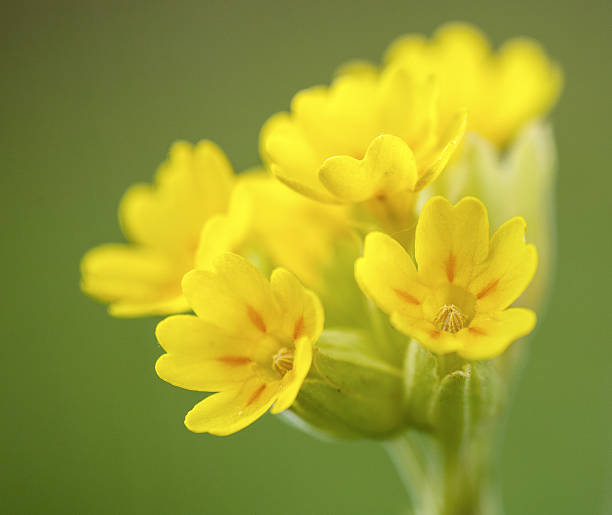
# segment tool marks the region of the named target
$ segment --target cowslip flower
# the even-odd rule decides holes
[[[447,120],[460,108],[465,107],[468,111],[468,130],[473,130],[499,146],[506,145],[526,122],[545,114],[556,102],[562,86],[562,74],[558,65],[552,62],[537,42],[527,38],[515,38],[508,41],[495,53],[484,35],[475,27],[462,23],[451,23],[441,27],[430,41],[419,35],[408,35],[398,38],[388,49],[385,59],[387,66],[403,68],[418,76],[434,75],[439,78],[440,90],[439,107],[441,120]]]
[[[500,354],[515,340],[529,333],[535,325],[536,317],[532,310],[509,307],[525,289],[534,275],[537,264],[537,254],[534,246],[526,244],[524,237],[526,225],[522,218],[515,217],[503,224],[489,241],[489,223],[486,208],[478,199],[471,197],[464,198],[454,206],[442,197],[433,197],[424,206],[417,225],[415,240],[415,258],[418,269],[402,246],[387,234],[372,232],[366,238],[363,258],[358,259],[355,265],[355,276],[361,288],[382,310],[390,315],[392,324],[400,331],[416,339],[429,350],[438,354],[455,352],[464,358],[473,360],[488,359]]]
[[[154,185],[140,184],[133,186],[125,193],[119,208],[120,224],[129,244],[107,244],[90,250],[81,262],[82,288],[89,295],[110,304],[109,311],[114,316],[136,316],[187,311],[189,306],[181,291],[181,279],[194,265],[204,223],[227,209],[234,180],[233,170],[224,153],[211,141],[203,141],[194,146],[184,142],[175,143],[170,150],[168,160],[162,164],[157,172]]]
[[[462,138],[465,128],[465,113],[458,109],[453,118],[442,124],[437,113],[436,90],[437,86],[434,80],[415,76],[404,69],[390,69],[382,73],[349,73],[340,75],[329,87],[315,87],[301,91],[291,100],[291,113],[279,113],[267,121],[261,131],[260,148],[265,163],[280,180],[302,194],[324,202],[358,203],[373,199],[381,199],[400,192],[419,191],[433,181],[445,166]]]
[[[173,315],[159,323],[156,332],[158,341],[166,352],[157,362],[156,370],[160,378],[176,386],[196,391],[217,392],[197,404],[185,417],[186,427],[194,432],[227,435],[246,427],[270,409],[272,413],[279,413],[292,405],[311,366],[313,346],[321,334],[323,326],[323,309],[317,296],[303,287],[291,273],[281,268],[276,269],[268,282],[258,269],[241,256],[227,253],[215,259],[211,270],[192,270],[183,279],[184,294],[196,315]]]

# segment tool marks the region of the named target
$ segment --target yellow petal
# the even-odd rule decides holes
[[[525,239],[526,223],[522,217],[515,217],[505,223],[497,230],[492,239],[489,257],[480,267],[480,272],[469,285],[469,290],[476,298],[476,312],[486,312],[502,310],[507,307],[522,294],[534,276],[537,266],[537,252],[534,246],[526,244]]]
[[[562,86],[562,74],[560,68],[548,58],[541,46],[535,41],[525,38],[516,38],[505,43],[496,58],[492,85],[495,89],[495,97],[503,100],[497,102],[494,118],[487,121],[488,137],[498,144],[502,144],[514,136],[519,129],[528,121],[537,117],[550,109],[557,100]]]
[[[165,381],[175,386],[194,391],[213,392],[235,388],[249,378],[255,375],[253,362],[246,357],[230,355],[221,355],[217,358],[211,359],[194,358],[189,356],[170,354],[163,354],[156,362],[155,369],[158,376]]]
[[[293,118],[318,153],[320,163],[324,158],[334,155],[362,155],[370,142],[377,134],[376,122],[377,118],[375,95],[377,85],[376,78],[368,74],[353,74],[338,76],[329,87],[315,87],[300,91],[292,98],[291,109]]]
[[[435,32],[434,37],[438,45],[446,47],[457,55],[463,54],[476,60],[480,60],[486,57],[490,51],[490,45],[484,33],[474,25],[463,22],[449,22],[440,26]]]
[[[415,254],[421,280],[431,286],[449,283],[461,286],[467,286],[477,271],[477,266],[487,257],[489,246],[489,224],[486,208],[477,198],[466,197],[454,206],[443,197],[433,197],[426,203],[421,212],[417,226],[415,241]]]
[[[262,129],[260,137],[260,145],[262,157],[276,177],[293,189],[314,199],[326,202],[332,202],[336,201],[319,181],[317,174],[321,163],[320,157],[305,136],[302,131],[291,119],[288,113],[279,113],[268,120]]]
[[[295,343],[295,347],[293,368],[285,374],[280,384],[280,390],[278,397],[271,410],[271,413],[275,414],[287,409],[293,404],[306,377],[310,369],[312,361],[312,350],[313,344],[311,339],[307,337],[302,337]]]
[[[401,332],[417,340],[426,348],[432,352],[438,354],[444,354],[456,351],[460,347],[460,343],[455,334],[448,332],[440,331],[430,322],[422,318],[415,318],[396,312],[391,315],[391,322],[393,326]]]
[[[536,314],[530,310],[522,308],[512,308],[501,312],[477,315],[471,322],[469,327],[462,330],[455,334],[461,345],[457,352],[460,356],[470,360],[482,360],[492,358],[500,354],[513,342],[519,338],[526,335],[532,331],[536,323]]]
[[[383,72],[378,93],[380,105],[380,122],[381,132],[392,134],[399,137],[412,147],[418,156],[420,147],[429,147],[437,129],[437,105],[438,89],[435,77],[419,75],[404,67],[392,67]]]
[[[237,251],[245,236],[245,229],[246,225],[241,224],[242,218],[237,219],[229,215],[215,215],[206,222],[203,229],[196,254],[195,263],[195,268],[200,269],[209,269],[212,265],[215,259],[224,253]]]
[[[275,330],[278,323],[279,317],[273,298],[269,283],[259,270],[243,257],[233,254],[227,253],[215,259],[212,270],[194,270],[185,275],[183,282],[183,291],[193,309],[201,319],[231,332],[241,334],[246,338],[259,338]]]
[[[167,353],[161,356],[156,363],[156,371],[159,377],[173,385],[192,390],[205,391],[216,391],[235,388],[249,378],[255,375],[253,362],[251,358],[251,346],[248,341],[227,333],[207,323],[192,315],[179,315],[167,318],[158,324],[156,330],[157,340]]]
[[[355,262],[355,277],[361,289],[369,297],[384,311],[389,314],[396,312],[415,318],[422,317],[422,303],[428,291],[418,282],[416,269],[410,257],[401,245],[391,237],[383,233],[374,232],[367,235],[364,248],[364,256]]]
[[[413,189],[415,191],[420,191],[432,183],[440,174],[447,164],[453,154],[457,149],[462,140],[466,130],[467,120],[467,111],[460,111],[454,116],[446,130],[439,138],[436,145],[433,150],[429,151],[427,156],[419,159],[419,178]]]
[[[120,301],[110,304],[108,310],[110,315],[117,317],[123,317],[128,318],[152,315],[162,315],[185,312],[190,310],[189,304],[183,295],[166,300],[147,302],[140,302]]]
[[[370,144],[363,159],[358,159],[348,156],[337,156],[328,158],[323,164],[319,173],[319,177],[322,183],[330,192],[343,201],[348,202],[360,202],[376,196],[399,191],[405,189],[412,189],[417,179],[417,168],[413,153],[409,146],[399,137],[387,134],[376,137]]]
[[[369,80],[375,80],[378,75],[378,67],[373,63],[363,60],[354,60],[343,63],[336,71],[334,76],[338,77],[344,76],[346,75],[355,76],[368,79]]]
[[[417,34],[407,34],[400,37],[393,41],[387,50],[384,57],[385,64],[401,63],[413,69],[418,69],[423,66],[423,57],[427,47],[427,41],[425,37]]]
[[[224,253],[237,251],[244,242],[251,227],[254,214],[251,200],[237,184],[232,194],[227,214],[219,214],[212,217],[205,223],[200,237],[195,259],[195,268],[206,269],[211,267],[215,259]]]
[[[324,313],[322,305],[318,297],[312,292],[304,288],[293,274],[282,268],[278,268],[272,273],[270,281],[272,292],[278,304],[282,319],[282,324],[280,330],[283,336],[296,340],[302,337],[306,337],[312,342],[317,341],[323,329],[324,321]]]
[[[116,316],[137,316],[187,311],[189,308],[180,288],[180,281],[188,265],[175,262],[155,250],[128,245],[110,244],[91,249],[84,257],[81,263],[82,280],[81,285],[84,292],[100,300],[110,303],[110,312]]]
[[[322,270],[329,265],[334,258],[338,241],[348,239],[350,233],[348,209],[344,206],[326,204],[312,200],[297,193],[268,174],[254,171],[249,173],[241,173],[232,196],[231,204],[248,205],[249,240],[271,258],[272,264],[288,268],[298,276],[301,281],[312,287],[321,287],[322,279]]]
[[[223,152],[213,142],[203,141],[194,147],[184,142],[175,143],[171,149],[169,159],[160,166],[154,185],[139,184],[134,186],[127,191],[121,202],[119,213],[123,231],[130,240],[165,252],[170,255],[192,253],[196,250],[203,223],[211,216],[226,210],[233,181],[233,171]]]
[[[278,383],[267,384],[256,377],[246,382],[241,388],[214,394],[208,397],[196,405],[187,415],[185,419],[185,424],[188,429],[197,433],[209,433],[221,436],[229,435],[238,431],[249,425],[264,414],[272,405],[278,394],[279,387]]]
[[[196,179],[196,184],[198,188],[197,195],[201,204],[212,214],[225,210],[235,181],[235,176],[231,164],[222,150],[217,145],[210,141],[201,141],[194,147],[193,154],[193,165],[195,169]]]

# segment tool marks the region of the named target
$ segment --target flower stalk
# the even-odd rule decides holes
[[[498,475],[496,469],[497,465],[493,444],[487,439],[473,442],[458,449],[449,449],[430,435],[417,431],[409,431],[388,442],[385,446],[407,491],[412,511],[416,515],[503,515],[503,509],[500,489],[497,481]]]

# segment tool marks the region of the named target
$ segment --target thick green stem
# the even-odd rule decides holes
[[[498,515],[502,513],[501,502],[496,484],[496,474],[494,469],[491,448],[488,442],[472,442],[457,450],[447,450],[443,457],[444,463],[443,468],[444,472],[443,503],[440,515]]]
[[[436,466],[433,454],[427,442],[421,440],[416,432],[410,431],[387,443],[387,449],[413,505],[414,513],[420,515],[439,515],[439,500],[435,484],[431,481],[432,475],[437,475],[434,471]]]
[[[473,442],[458,449],[445,449],[439,445],[438,441],[421,433],[410,431],[389,443],[387,448],[409,494],[414,515],[501,515],[503,511],[493,463],[492,449],[488,442]]]

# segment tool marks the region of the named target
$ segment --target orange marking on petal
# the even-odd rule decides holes
[[[420,304],[420,301],[415,297],[404,291],[397,289],[392,290],[403,300],[411,304],[418,305]]]
[[[294,328],[293,337],[294,340],[298,339],[301,335],[304,329],[304,319],[302,315],[297,321],[295,324]]]
[[[217,359],[217,360],[229,365],[236,366],[242,365],[251,362],[250,358],[241,356],[223,356],[218,358]]]
[[[446,262],[446,274],[448,281],[452,283],[454,279],[455,275],[455,268],[456,262],[455,264],[456,259],[453,253],[451,252]]]
[[[265,384],[262,384],[251,396],[247,402],[246,407],[247,407],[254,403],[260,396],[263,392],[265,390],[266,386]]]
[[[267,329],[263,319],[260,314],[260,313],[250,306],[247,306],[247,313],[250,319],[254,326],[262,332],[265,333]]]
[[[438,339],[440,337],[441,333],[439,331],[433,330],[435,331],[430,331],[430,337],[435,338],[433,339]]]
[[[481,299],[493,291],[497,286],[499,282],[499,279],[497,279],[492,281],[480,291],[477,295],[477,299],[479,300]]]
[[[385,193],[384,192],[380,192],[380,193],[374,195],[375,200],[381,201],[381,202],[385,201],[387,197]]]
[[[483,329],[476,327],[469,327],[468,329],[470,333],[477,335],[482,336],[486,335],[486,333]]]

